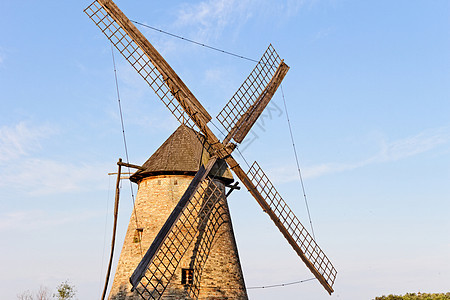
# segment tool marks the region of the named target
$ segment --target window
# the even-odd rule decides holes
[[[142,240],[142,236],[143,228],[137,228],[135,231],[134,238],[133,236],[133,241],[134,243],[138,243]]]
[[[193,283],[193,278],[194,270],[192,269],[187,269],[183,268],[182,270],[182,274],[181,283],[184,285],[192,285]]]

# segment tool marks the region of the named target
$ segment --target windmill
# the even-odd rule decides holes
[[[242,142],[265,108],[281,83],[289,68],[270,45],[256,66],[235,94],[218,115],[217,119],[223,128],[225,138],[221,142],[208,126],[212,118],[206,110],[160,54],[111,0],[97,0],[84,10],[118,50],[149,85],[181,124],[180,130],[188,130],[201,144],[207,155],[200,157],[201,164],[181,197],[145,253],[129,279],[134,293],[145,299],[157,299],[164,298],[179,270],[179,265],[183,258],[204,234],[212,222],[220,213],[218,207],[223,203],[225,182],[219,180],[227,178],[226,172],[230,170],[235,174],[270,218],[297,254],[330,295],[333,291],[333,286],[337,272],[327,257],[282,198],[257,162],[253,163],[248,171],[244,171],[232,155],[237,145]],[[196,299],[202,287],[199,272],[207,262],[198,259],[196,268],[183,269],[184,289],[189,296]],[[134,175],[137,181],[145,169],[145,163]],[[241,298],[245,299],[247,294],[243,294]],[[140,238],[138,231],[136,239]]]

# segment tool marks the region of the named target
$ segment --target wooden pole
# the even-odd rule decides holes
[[[115,246],[115,241],[117,225],[118,211],[119,202],[120,190],[120,180],[122,163],[122,159],[120,157],[118,163],[118,168],[116,184],[115,200],[114,209],[114,221],[111,246],[110,258],[108,267],[106,275],[105,283],[101,299],[104,300],[107,290],[110,275],[112,266],[114,250]]]

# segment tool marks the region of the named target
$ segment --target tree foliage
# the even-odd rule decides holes
[[[443,294],[443,293],[438,294],[418,293],[419,294],[413,293],[406,293],[408,294],[402,296],[392,295],[377,297],[373,300],[450,300],[450,293]]]
[[[62,283],[57,287],[57,293],[53,295],[59,300],[67,300],[72,299],[75,297],[76,293],[75,287],[71,285],[70,285],[68,281],[66,281]]]

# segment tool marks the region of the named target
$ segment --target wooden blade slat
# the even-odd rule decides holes
[[[217,119],[225,129],[227,136],[224,142],[225,145],[233,136],[233,131],[236,131],[236,126],[244,114],[248,111],[251,106],[255,104],[260,97],[264,92],[269,83],[275,74],[282,61],[271,44],[269,46],[251,73],[222,110],[217,116]]]
[[[124,57],[150,86],[180,123],[188,125],[192,128],[196,125],[201,130],[211,118],[207,111],[199,102],[170,66],[151,44],[113,2],[109,0],[99,0],[92,3],[89,7],[85,9],[85,12],[101,30]]]
[[[332,288],[337,272],[330,261],[292,211],[282,198],[266,175],[256,162],[254,162],[247,174],[250,180],[255,186],[259,193],[269,206],[269,211],[275,215],[278,222],[276,222],[277,227],[282,228],[282,232],[287,232],[285,236],[296,251],[302,258],[310,269],[330,294],[334,291]]]
[[[220,228],[225,225],[229,217],[227,214],[228,208],[226,208],[226,204],[223,192],[220,199],[212,206],[211,210],[205,210],[201,215],[201,219],[205,220],[199,225],[198,234],[195,238],[195,244],[194,242],[192,253],[196,253],[192,257],[189,265],[192,270],[193,268],[193,283],[185,287],[186,290],[192,299],[198,299],[202,286],[205,287],[205,280],[202,281],[203,273],[211,251],[213,247],[221,238],[221,233]],[[205,275],[209,275],[207,271]]]
[[[233,158],[229,157],[227,162],[241,181],[247,188],[263,209],[270,217],[277,227],[306,265],[328,292],[330,295],[333,291],[333,285],[337,274],[336,270],[328,258],[301,223],[276,190],[268,178],[256,162],[251,167],[249,171],[245,173]]]
[[[233,138],[237,143],[241,143],[244,139],[266,107],[281,83],[286,74],[289,69],[289,67],[282,61],[278,67],[274,75],[268,84],[252,106],[251,105],[245,114],[240,118],[235,127],[229,134],[230,135],[225,138],[225,142],[230,139]]]

